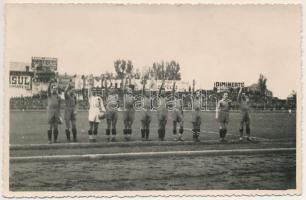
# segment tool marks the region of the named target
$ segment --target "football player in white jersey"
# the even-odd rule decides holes
[[[89,124],[89,129],[88,134],[89,138],[89,142],[96,142],[96,139],[98,131],[98,127],[100,120],[105,118],[104,113],[105,113],[105,109],[102,98],[97,95],[96,91],[92,91],[90,87],[88,90],[89,112],[89,118],[88,116]]]

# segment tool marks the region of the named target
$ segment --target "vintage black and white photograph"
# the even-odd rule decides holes
[[[149,5],[95,4],[9,4],[6,7],[5,88],[7,115],[5,138],[7,155],[6,160],[7,194],[12,196],[34,192],[42,196],[47,193],[56,196],[58,191],[64,197],[66,191],[75,196],[82,192],[95,192],[86,194],[119,194],[115,191],[143,194],[182,192],[187,195],[236,191],[240,194],[279,194],[299,194],[301,187],[301,145],[301,22],[302,10],[299,4],[223,5],[185,4],[177,5],[155,4]]]

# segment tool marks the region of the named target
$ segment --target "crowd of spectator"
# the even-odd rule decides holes
[[[10,110],[45,110],[47,107],[47,96],[41,95],[42,96],[24,97],[15,97],[10,99]],[[251,95],[250,98],[250,106],[252,110],[289,110],[287,109],[296,110],[287,102],[283,100],[278,100],[262,102],[257,102],[253,100]],[[202,110],[215,110],[218,99],[221,99],[221,96],[218,94],[207,94],[207,100],[205,92],[203,93],[202,104]],[[192,110],[192,101],[190,97],[189,93],[183,93],[184,99],[184,110]],[[83,99],[78,101],[78,110],[88,110],[89,106],[88,101]],[[231,110],[239,110],[239,105],[236,99],[234,94],[232,95],[230,94],[232,102],[231,103]],[[64,106],[64,101],[62,101],[62,109]],[[122,108],[123,103],[118,102]],[[153,106],[154,102],[152,102],[152,108]]]

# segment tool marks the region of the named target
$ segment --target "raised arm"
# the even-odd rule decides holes
[[[175,89],[176,83],[175,80],[173,84],[172,93],[173,97],[175,97]]]
[[[124,82],[123,80],[125,79],[122,80],[122,92],[121,90],[123,97],[124,95],[127,91],[126,91],[128,79],[127,77]]]
[[[142,92],[142,96],[146,95],[145,94],[145,89],[146,81],[147,80],[143,79],[143,85]]]
[[[92,95],[92,93],[91,88],[92,90],[91,84],[89,84],[88,89],[88,100]]]
[[[53,79],[51,79],[48,86],[48,96],[51,96],[52,94],[52,88],[51,88],[53,83],[56,81]]]
[[[237,98],[237,100],[239,103],[241,99],[242,87],[240,87]]]
[[[105,98],[109,97],[108,96],[109,90],[110,87],[111,89],[112,83],[108,86],[108,80],[110,79],[106,79],[105,82]]]
[[[61,99],[58,95],[58,110],[62,109],[60,108],[61,106]]]
[[[162,95],[161,94],[161,91],[164,86],[165,82],[165,79],[163,79],[162,83],[159,89],[158,96]]]
[[[218,119],[219,115],[220,105],[221,101],[218,101],[216,105],[216,119]]]
[[[71,87],[70,83],[71,81],[67,84],[67,85],[64,90],[64,93],[65,99],[68,94],[68,92]]]
[[[49,82],[48,88],[48,92],[47,92],[49,97],[50,95],[51,97],[51,86],[52,82],[53,81]]]

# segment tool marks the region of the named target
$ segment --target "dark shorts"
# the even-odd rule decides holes
[[[56,125],[61,123],[60,116],[60,112],[56,110],[48,110],[48,123],[51,125]]]
[[[183,122],[183,113],[182,112],[178,110],[174,110],[172,114],[172,117],[173,121],[178,122]]]
[[[246,123],[250,123],[250,119],[249,112],[247,111],[240,111],[241,118],[241,122],[244,123],[245,122]]]
[[[192,123],[201,124],[201,122],[202,120],[200,111],[195,111],[193,112],[192,113]]]
[[[220,111],[218,117],[218,122],[221,123],[229,123],[229,112],[224,111]]]
[[[118,119],[118,114],[116,110],[109,110],[107,111],[106,112],[106,119],[109,120],[113,120],[114,121]]]
[[[151,121],[151,111],[141,111],[141,122],[144,123],[150,123]]]
[[[168,113],[165,111],[158,111],[157,116],[158,121],[167,121]]]
[[[164,111],[158,111],[158,112],[157,116],[159,129],[165,129],[165,127],[167,123],[168,113]]]
[[[75,121],[76,120],[76,116],[75,111],[74,109],[65,109],[64,116],[65,122],[68,123],[71,121]]]
[[[127,110],[123,112],[123,120],[126,121],[134,121],[135,115],[135,110],[134,109],[132,110]]]

